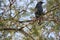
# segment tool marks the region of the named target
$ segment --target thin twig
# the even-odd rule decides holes
[[[32,40],[36,40],[34,38],[23,30],[19,31],[21,32],[26,36],[28,36],[32,38]]]

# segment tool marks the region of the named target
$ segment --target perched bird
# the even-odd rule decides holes
[[[42,4],[45,3],[41,1],[39,2],[38,2],[35,8],[36,9],[35,14],[36,18],[38,18],[42,15],[44,14],[43,11]]]
[[[40,16],[44,15],[42,5],[44,2],[40,1],[41,2],[38,2],[35,8],[36,12],[35,10],[35,16],[37,20],[38,18],[38,24],[41,24],[41,20],[44,19]]]

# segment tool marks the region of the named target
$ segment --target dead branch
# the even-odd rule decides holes
[[[15,32],[15,30],[19,31],[25,35],[27,37],[28,36],[32,38],[32,40],[36,40],[34,38],[23,30],[24,27],[19,28],[21,29],[13,28],[1,28],[0,31],[2,30],[6,30],[4,31],[9,30],[14,30]]]

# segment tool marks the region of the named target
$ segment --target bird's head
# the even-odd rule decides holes
[[[40,1],[39,3],[43,4],[45,2]]]

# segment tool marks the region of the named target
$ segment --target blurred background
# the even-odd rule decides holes
[[[60,0],[0,0],[0,40],[60,40]],[[38,20],[35,21],[35,13],[34,15],[35,11],[35,7],[36,5],[39,1],[43,1],[45,3],[41,6],[43,7],[43,13],[44,11],[45,15],[43,15],[43,20],[41,21],[41,25],[38,25]]]

